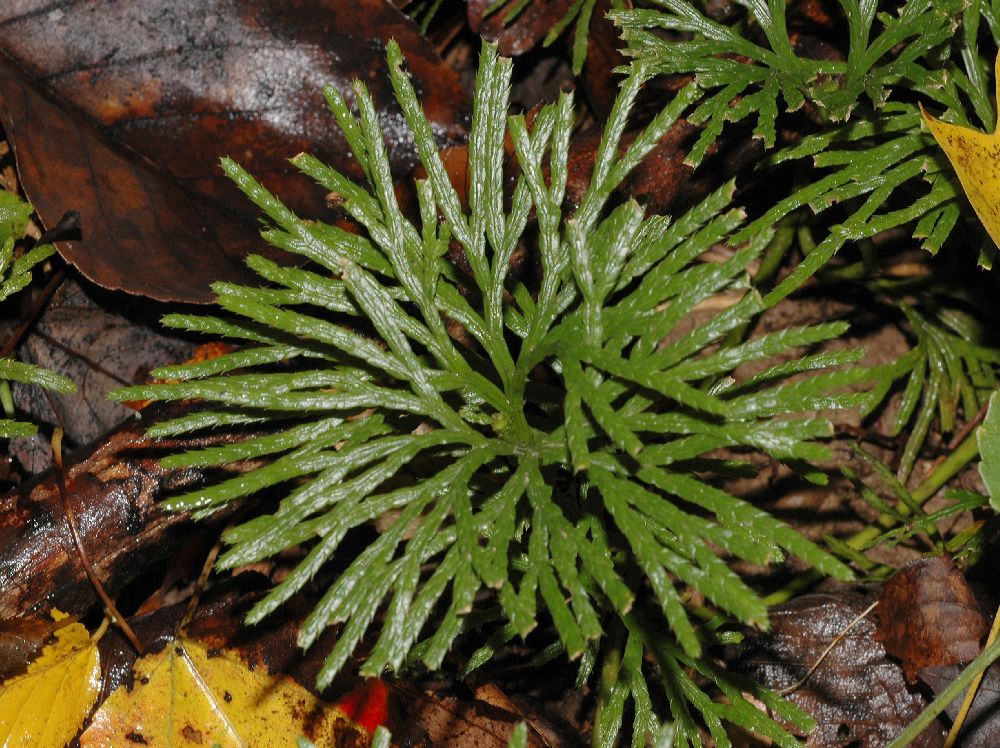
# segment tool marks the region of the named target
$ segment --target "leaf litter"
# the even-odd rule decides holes
[[[47,228],[69,209],[80,212],[82,238],[58,243],[59,251],[89,279],[105,287],[165,300],[207,303],[212,297],[209,284],[216,280],[247,280],[244,255],[260,249],[255,214],[219,170],[218,157],[229,154],[255,166],[254,171],[295,206],[316,215],[330,215],[323,189],[298,179],[286,159],[306,149],[359,176],[343,140],[330,125],[321,90],[329,83],[346,90],[354,77],[367,80],[383,114],[396,176],[407,173],[415,162],[415,149],[404,133],[381,60],[385,43],[392,37],[403,47],[430,106],[428,113],[444,143],[465,137],[468,95],[413,22],[386,0],[354,0],[350,3],[256,1],[234,5],[224,0],[50,2],[8,0],[0,5],[0,118],[16,157],[22,186]],[[266,49],[268,54],[246,55],[249,48]]]
[[[842,718],[837,716],[835,711],[834,716],[830,718],[829,724],[837,723],[836,734],[832,735],[829,732],[825,733],[820,732],[813,736],[811,740],[817,737],[817,735],[827,735],[831,740],[840,739],[844,736],[839,735],[840,728],[845,724],[849,724],[851,731],[850,735],[857,737],[858,736],[864,737],[864,729],[872,730],[872,734],[878,733],[880,727],[874,723],[868,723],[867,729],[865,726],[864,720],[858,717],[854,722],[850,721],[855,718],[850,714],[847,715],[841,723],[837,720]],[[833,612],[827,611],[827,613],[834,624],[839,621],[842,623],[841,618],[847,615],[848,611],[844,610],[839,610],[834,605]],[[884,661],[878,658],[876,658],[869,660],[865,660],[865,662],[870,662],[874,668],[875,673],[881,674],[883,671]],[[110,287],[115,287],[114,283],[118,281],[112,281],[113,276],[110,274],[103,273],[98,276],[100,282],[106,282],[110,284]],[[779,609],[772,613],[772,621],[784,620],[783,616],[785,615],[784,611]],[[871,687],[870,680],[866,680],[863,678],[856,682],[860,684],[859,688]],[[994,688],[991,684],[990,675],[988,673],[987,678],[985,693],[990,693]],[[800,650],[795,653],[803,660],[800,664],[806,664],[808,661],[808,657],[802,658],[801,656],[802,652]],[[871,629],[865,626],[864,631],[868,637],[871,635]],[[892,678],[895,679],[899,674],[899,668],[897,667],[893,674]],[[811,605],[819,605],[822,609],[827,603],[819,604],[812,600]],[[925,672],[929,672],[933,669],[924,668],[921,672],[921,676],[922,678]],[[787,652],[792,652],[794,648],[793,644],[789,643]],[[852,603],[846,607],[852,610],[857,607]],[[816,627],[820,627],[820,622],[815,619],[814,623]],[[890,680],[894,688],[897,684],[897,680]],[[857,663],[853,663],[848,669],[858,667]],[[810,620],[807,615],[806,624],[807,628],[808,628]],[[876,695],[881,699],[881,694],[876,690]],[[840,743],[831,742],[830,745],[836,745]],[[824,743],[811,743],[817,745],[826,744]],[[821,722],[821,729],[826,723]],[[825,627],[822,631],[829,633]],[[173,360],[180,360],[181,356]],[[777,626],[775,634],[778,635]],[[831,663],[832,667],[837,663]],[[946,668],[943,672],[949,672]],[[780,677],[776,683],[781,681]],[[905,607],[905,603],[900,604]],[[816,642],[817,646],[821,642]],[[256,166],[254,170],[258,170]],[[162,663],[159,667],[163,667]],[[805,686],[808,687],[808,682]],[[470,6],[470,13],[471,11],[471,4]],[[987,745],[990,743],[983,743]],[[873,745],[878,743],[874,742]],[[863,743],[866,745],[869,743]],[[856,644],[861,645],[856,642]],[[901,707],[901,709],[906,710]]]
[[[39,656],[28,667],[26,672],[0,683],[0,744],[7,746],[31,746],[35,748],[63,748],[79,731],[94,705],[100,692],[101,670],[98,650],[85,627],[78,622],[55,630],[55,642],[44,647]],[[53,618],[58,621],[63,614],[53,610]]]
[[[80,741],[81,748],[115,748],[139,743],[176,746],[220,745],[224,748],[234,747],[265,748],[274,745],[276,737],[304,735],[320,748],[348,748],[368,742],[366,733],[351,724],[343,712],[321,701],[290,679],[270,676],[261,668],[252,670],[235,656],[225,651],[214,651],[194,640],[181,636],[170,641],[160,652],[136,660],[133,688],[120,687],[98,709]]]

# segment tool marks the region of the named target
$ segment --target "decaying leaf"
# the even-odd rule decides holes
[[[100,300],[99,290],[68,279],[60,287],[18,350],[19,359],[62,373],[78,384],[77,391],[72,393],[43,393],[39,388],[16,384],[13,388],[15,403],[20,412],[29,415],[34,422],[61,425],[65,433],[65,447],[69,450],[91,443],[134,414],[125,406],[108,400],[107,393],[118,386],[145,381],[146,373],[155,367],[179,362],[189,357],[194,348],[193,343],[166,332],[147,316],[144,322],[137,313],[139,299],[129,310],[121,298]],[[11,452],[28,472],[35,474],[52,466],[50,442],[43,433],[12,441]]]
[[[587,16],[583,29],[577,28],[581,3],[570,0],[535,0],[525,5],[520,2],[509,2],[498,10],[494,10],[495,0],[467,0],[467,16],[470,27],[485,38],[496,42],[500,53],[505,56],[519,56],[555,39],[551,32],[572,29],[574,48],[577,43],[584,45],[573,52],[573,69],[578,75],[582,71],[582,86],[592,106],[602,116],[607,116],[616,96],[621,76],[613,72],[627,61],[619,50],[625,45],[620,36],[620,30],[606,16],[613,4],[608,0],[597,0],[582,12]],[[574,36],[584,31],[587,38],[579,42]],[[570,23],[566,25],[568,12]]]
[[[120,688],[99,708],[80,741],[82,748],[112,748],[147,744],[179,747],[212,745],[268,748],[280,744],[292,744],[295,737],[303,734],[317,746],[345,748],[367,744],[370,738],[340,711],[318,699],[286,676],[272,677],[262,668],[251,669],[227,651],[213,650],[194,640],[183,637],[172,640],[162,651],[135,661],[133,689]]]
[[[946,154],[953,167],[970,202],[994,242],[1000,245],[1000,126],[991,134],[939,120],[922,109],[925,120],[935,138]],[[1000,91],[1000,54],[997,58],[997,86]]]
[[[914,682],[921,668],[969,662],[980,653],[980,642],[988,627],[970,588],[951,560],[943,557],[910,561],[884,585],[877,611],[877,637],[889,654],[901,660],[908,680]]]
[[[0,620],[0,681],[21,671],[36,657],[56,630],[73,622],[70,617],[57,621],[39,618]]]
[[[901,667],[888,657],[882,645],[874,638],[876,625],[870,616],[861,619],[849,630],[809,677],[786,696],[813,717],[817,724],[805,742],[811,748],[877,748],[883,746],[902,731],[923,709],[929,701],[920,691],[907,683]],[[769,610],[771,633],[751,635],[736,651],[733,667],[772,689],[779,690],[797,685],[832,641],[840,635],[871,602],[854,593],[838,594],[810,594]],[[911,745],[917,748],[936,748],[943,745],[944,732],[936,722]]]
[[[354,78],[365,80],[380,111],[396,173],[407,173],[416,160],[415,150],[395,103],[383,62],[385,44],[392,37],[402,46],[441,144],[464,137],[468,101],[455,72],[448,68],[412,22],[387,0],[256,0],[234,3],[223,0],[92,0],[86,3],[42,0],[4,0],[0,5],[0,93],[3,127],[16,157],[23,187],[45,226],[52,226],[69,208],[80,212],[82,240],[59,242],[60,253],[98,284],[163,300],[208,302],[212,280],[250,278],[241,261],[249,250],[261,251],[254,211],[217,167],[219,155],[229,155],[250,167],[261,180],[297,210],[316,217],[327,213],[325,190],[298,177],[286,159],[305,149],[345,172],[360,174],[323,101],[322,88],[329,83],[346,92]]]
[[[83,624],[72,623],[56,631],[56,641],[43,649],[39,658],[32,663],[24,674],[9,679],[0,684],[0,746],[30,746],[34,748],[63,748],[77,733],[93,707],[100,689],[101,673],[98,650]]]
[[[399,688],[407,706],[407,714],[426,734],[426,738],[432,746],[444,748],[506,748],[517,724],[524,721],[523,716],[512,714],[481,700],[463,701],[453,698],[442,698],[401,683]],[[528,723],[528,748],[551,745]]]
[[[159,409],[143,411],[139,420],[131,419],[91,451],[70,456],[66,464],[65,477],[68,499],[75,513],[83,545],[105,587],[113,597],[134,580],[156,572],[157,566],[204,533],[211,534],[219,530],[210,523],[193,524],[189,515],[165,511],[158,503],[169,494],[205,480],[205,469],[167,469],[159,462],[164,450],[227,443],[244,436],[227,432],[156,440],[145,435],[146,430],[162,419],[193,412],[190,404],[167,412]],[[71,538],[57,481],[51,476],[0,497],[0,569],[3,575],[0,585],[0,619],[30,616],[35,611],[55,606],[74,614],[84,614],[98,599],[85,574]]]
[[[996,748],[1000,743],[1000,668],[995,662],[985,673],[959,735],[959,745],[963,748]],[[944,690],[962,671],[962,666],[958,665],[929,667],[920,671],[920,678],[937,694]],[[964,693],[948,704],[945,711],[953,720],[957,716],[965,697]]]
[[[522,3],[509,3],[504,8],[487,15],[488,10],[495,4],[492,0],[469,0],[467,4],[467,15],[470,26],[475,32],[498,44],[498,51],[505,56],[515,56],[525,53],[540,43],[554,25],[563,17],[573,4],[572,0],[544,0],[540,2],[530,2],[527,7],[521,8],[516,17],[508,21],[507,16],[520,7]]]

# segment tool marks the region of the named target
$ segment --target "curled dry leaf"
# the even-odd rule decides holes
[[[98,650],[83,624],[72,623],[56,631],[56,641],[44,648],[38,659],[31,663],[25,673],[0,683],[0,746],[31,746],[35,748],[63,748],[77,734],[92,708],[100,691],[101,671]]]
[[[915,560],[908,563],[884,585],[877,611],[878,623],[877,636],[889,654],[901,660],[908,680],[914,682],[919,670],[928,667],[956,664],[971,661],[980,653],[980,641],[989,627],[970,588],[950,559],[936,557]]]
[[[261,251],[254,210],[217,168],[219,156],[229,155],[248,166],[261,181],[299,212],[320,217],[324,211],[324,191],[297,176],[286,159],[304,149],[349,174],[358,169],[323,102],[322,87],[329,83],[346,92],[355,77],[364,80],[373,94],[397,173],[407,173],[415,162],[415,149],[394,100],[383,62],[385,43],[392,37],[400,44],[442,144],[464,137],[468,96],[414,24],[387,0],[258,0],[236,3],[226,0],[91,0],[87,1],[5,0],[0,5],[0,91],[2,123],[15,154],[23,187],[46,227],[72,208],[81,214],[82,240],[59,242],[60,253],[101,286],[171,301],[208,302],[210,281],[249,279],[241,260],[250,251]]]

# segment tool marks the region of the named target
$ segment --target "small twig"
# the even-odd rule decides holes
[[[41,293],[34,301],[31,309],[26,319],[14,329],[0,350],[0,359],[8,356],[20,342],[24,335],[34,323],[45,305],[61,284],[65,278],[65,265],[56,271],[43,289]]]
[[[183,631],[192,619],[200,601],[200,598],[206,586],[208,578],[214,566],[215,561],[220,551],[222,544],[221,536],[209,552],[205,560],[185,614],[181,622],[179,629]]]
[[[952,748],[955,743],[970,710],[985,672],[985,669],[976,675],[970,684],[958,713],[954,721],[944,744],[944,748]],[[988,647],[995,642],[1000,632],[1000,608],[998,608],[984,648]]]
[[[829,654],[851,629],[868,615],[878,604],[877,600],[856,616],[830,643],[820,655],[804,676],[798,681],[790,686],[777,691],[777,695],[785,696],[799,689],[815,672]]]
[[[80,561],[92,585],[104,603],[108,612],[139,654],[143,654],[143,647],[123,616],[119,612],[96,573],[87,556],[77,526],[75,513],[69,500],[64,478],[61,446],[63,431],[61,426],[54,430],[51,443],[56,470],[55,476],[68,526]]]
[[[957,433],[953,436],[948,445],[948,450],[952,451],[958,447],[965,439],[984,419],[987,413],[989,406],[989,401],[987,401],[972,418],[965,423]]]

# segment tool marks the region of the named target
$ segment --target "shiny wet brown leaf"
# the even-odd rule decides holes
[[[964,748],[994,748],[1000,744],[1000,668],[996,663],[986,670],[960,732],[958,745]],[[925,668],[920,671],[920,677],[933,691],[937,695],[946,688],[959,674],[963,668],[958,665]],[[952,720],[956,718],[964,700],[964,692],[947,706],[945,711]]]
[[[901,668],[875,639],[875,622],[870,616],[861,619],[849,630],[808,678],[786,696],[813,717],[818,724],[806,740],[805,745],[814,748],[877,748],[885,745],[898,734],[919,714],[929,701],[919,690],[906,682]],[[732,667],[772,689],[779,690],[795,686],[803,679],[831,642],[841,634],[869,604],[870,600],[848,591],[838,594],[810,594],[769,610],[771,630],[768,634],[754,634],[735,651]],[[943,744],[943,729],[935,722],[911,746],[934,748]]]
[[[386,41],[394,37],[399,43],[442,145],[464,136],[469,103],[455,73],[444,64],[413,23],[386,0],[249,0],[88,0],[84,1],[6,0],[0,6],[0,95],[3,127],[15,153],[23,188],[47,227],[72,208],[82,215],[82,240],[60,242],[60,252],[99,285],[163,300],[209,302],[209,283],[216,279],[244,280],[243,256],[263,248],[257,233],[256,212],[219,171],[218,157],[231,155],[304,215],[319,216],[325,211],[324,191],[296,174],[286,159],[305,149],[350,174],[357,168],[323,101],[322,86],[332,84],[346,91],[355,77],[366,82],[382,115],[391,159],[398,174],[409,172],[417,158],[393,98],[384,58]]]
[[[49,617],[41,617],[0,621],[0,681],[24,669],[50,639],[56,630],[75,621],[75,618],[66,618],[56,621]]]
[[[563,17],[573,4],[573,0],[536,0],[530,3],[510,22],[506,22],[507,15],[521,3],[510,3],[498,11],[486,15],[487,9],[494,4],[494,0],[467,0],[467,15],[471,29],[486,38],[497,43],[500,54],[507,56],[517,56],[530,50],[542,41],[551,28]]]

